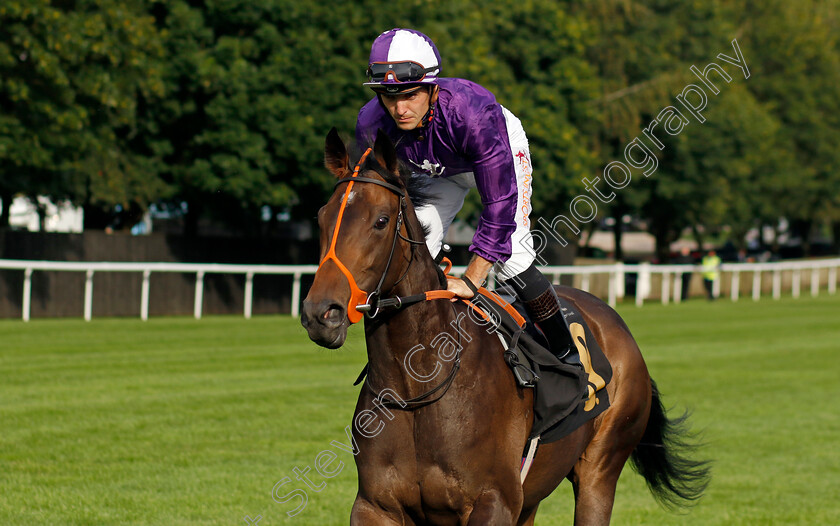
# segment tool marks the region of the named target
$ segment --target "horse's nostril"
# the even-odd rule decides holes
[[[344,309],[341,305],[333,303],[326,308],[321,317],[324,324],[330,326],[337,326],[341,324],[345,314]]]

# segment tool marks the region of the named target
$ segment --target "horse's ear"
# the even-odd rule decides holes
[[[348,163],[348,155],[346,147],[339,135],[337,130],[334,126],[327,135],[325,143],[325,165],[327,169],[337,177],[342,177],[346,175]]]
[[[385,132],[380,129],[379,128],[374,145],[374,153],[377,160],[388,172],[393,174],[398,172],[399,166],[396,152],[392,142]]]

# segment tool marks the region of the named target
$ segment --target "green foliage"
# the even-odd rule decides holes
[[[58,199],[69,199],[80,204],[123,205],[145,207],[165,193],[165,187],[148,168],[155,160],[132,150],[130,143],[137,131],[137,109],[145,101],[153,100],[164,93],[160,63],[163,53],[159,35],[143,1],[88,0],[55,5],[45,0],[4,2],[0,9],[0,114],[0,194],[4,199],[18,193],[28,196],[46,195]]]
[[[189,202],[193,226],[203,211],[243,229],[253,228],[263,206],[276,210],[296,206],[301,215],[311,216],[322,203],[331,178],[322,167],[323,138],[332,126],[351,131],[357,110],[365,101],[366,94],[359,86],[366,61],[365,41],[372,37],[360,34],[361,25],[341,22],[354,17],[353,6],[344,4],[304,6],[298,2],[279,1],[256,3],[216,2],[203,5],[182,1],[159,4],[155,14],[168,36],[164,42],[170,62],[166,72],[171,95],[161,107],[150,109],[149,116],[155,127],[154,139],[164,146],[167,178],[178,190],[172,198]]]
[[[835,2],[757,2],[742,0],[677,3],[660,0],[506,1],[479,6],[466,0],[323,2],[311,5],[293,1],[83,0],[64,2],[8,0],[0,11],[0,197],[46,195],[109,211],[117,204],[138,214],[160,199],[189,203],[188,230],[195,232],[200,218],[210,218],[246,232],[263,227],[262,210],[290,210],[296,219],[312,218],[331,188],[331,177],[322,167],[323,137],[333,125],[350,137],[358,110],[372,95],[361,85],[371,42],[379,32],[396,26],[417,28],[431,36],[442,50],[444,75],[465,77],[482,84],[522,120],[529,137],[535,170],[534,215],[551,217],[568,209],[571,198],[585,192],[581,179],[597,177],[609,162],[623,158],[624,147],[689,83],[697,83],[688,66],[704,67],[721,52],[732,54],[730,43],[736,37],[752,73],[748,80],[737,74],[718,96],[710,96],[705,124],[694,123],[666,143],[657,173],[624,189],[613,203],[599,207],[601,215],[633,213],[649,221],[662,253],[686,226],[700,233],[727,229],[737,244],[756,223],[775,224],[782,217],[808,224],[840,220],[840,149],[840,9]],[[476,216],[480,204],[475,199],[466,205],[463,217]]]
[[[732,84],[719,86],[721,93],[715,97],[710,92],[705,124],[693,120],[678,137],[663,136],[664,147],[659,169],[650,179],[634,188],[634,196],[641,205],[641,210],[651,221],[651,232],[656,236],[660,258],[667,258],[667,248],[687,228],[693,228],[699,242],[726,227],[740,248],[748,229],[774,223],[780,216],[780,203],[785,202],[785,195],[793,190],[798,181],[791,176],[797,170],[781,131],[781,124],[755,98],[742,83],[733,77]]]
[[[840,200],[835,190],[840,184],[840,151],[836,146],[840,141],[840,48],[838,38],[840,7],[834,2],[789,3],[774,1],[755,7],[749,3],[743,6],[744,23],[750,36],[748,44],[757,57],[754,78],[750,80],[750,87],[757,99],[767,106],[781,124],[780,133],[795,164],[795,169],[790,172],[792,181],[783,199],[778,201],[782,214],[791,219],[811,222],[826,219],[840,219],[838,204]]]

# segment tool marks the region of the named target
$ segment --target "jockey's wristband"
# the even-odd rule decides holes
[[[474,295],[478,293],[478,289],[474,283],[466,276],[465,275],[461,277],[461,279]]]

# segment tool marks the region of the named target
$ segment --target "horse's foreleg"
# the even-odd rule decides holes
[[[538,504],[529,509],[524,509],[521,513],[519,518],[519,522],[517,522],[517,526],[534,526],[535,517],[537,512]]]
[[[382,509],[361,498],[357,497],[352,508],[350,522],[351,526],[363,526],[367,525],[384,526],[401,526],[406,523],[396,519]]]
[[[513,525],[518,515],[518,508],[521,507],[521,496],[516,511],[512,510],[510,505],[505,502],[500,492],[496,490],[488,490],[481,494],[475,502],[473,509],[469,516],[467,526],[504,526]]]

